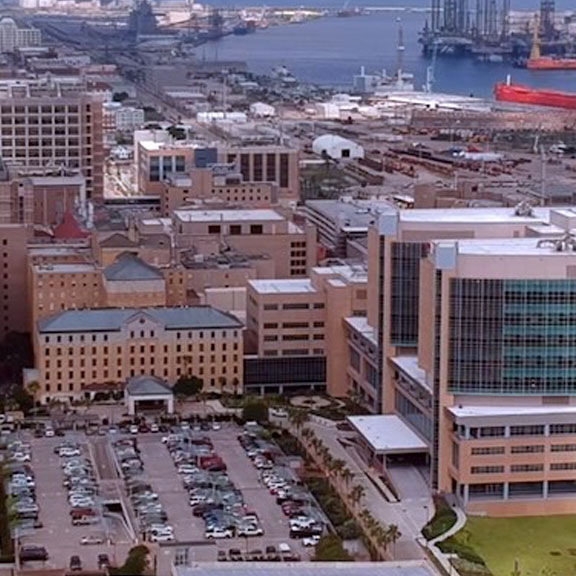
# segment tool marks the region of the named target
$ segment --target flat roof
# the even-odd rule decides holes
[[[64,274],[69,273],[91,273],[97,270],[95,264],[81,263],[57,263],[53,264],[39,263],[33,266],[36,272],[49,274],[54,273]]]
[[[391,358],[392,362],[402,371],[406,373],[409,377],[430,392],[432,392],[432,386],[427,382],[426,373],[418,364],[418,356],[396,356],[398,357]]]
[[[225,222],[248,221],[283,221],[286,219],[276,211],[268,209],[255,209],[251,210],[176,210],[173,212],[175,217],[180,220],[186,222],[212,222],[216,221]]]
[[[344,264],[346,265],[323,266],[313,267],[313,273],[320,276],[333,275],[337,276],[337,277],[346,279],[349,283],[366,283],[368,278],[367,264],[363,263],[358,265]]]
[[[298,293],[314,293],[318,291],[313,286],[309,278],[303,279],[289,279],[255,280],[249,280],[249,283],[255,291],[262,294],[283,293],[289,294]]]
[[[481,256],[485,255],[504,256],[527,256],[550,257],[567,257],[574,258],[574,251],[557,251],[552,244],[554,238],[509,238],[507,239],[468,239],[456,241],[458,255],[466,255]],[[448,244],[447,239],[435,242],[437,244]],[[557,237],[561,238],[562,234]]]
[[[474,417],[499,416],[520,416],[566,414],[576,414],[576,406],[529,406],[523,407],[515,405],[511,406],[465,406],[460,405],[447,408],[453,415],[459,418]]]
[[[376,331],[374,327],[369,324],[367,318],[362,316],[354,316],[352,317],[348,317],[344,319],[347,324],[355,331],[361,334],[365,338],[370,341],[370,343],[377,347],[378,345],[378,341]]]
[[[369,415],[367,416],[350,416],[347,418],[350,423],[376,453],[386,454],[420,452],[428,452],[428,445],[406,424],[397,415]]]
[[[288,576],[434,576],[438,573],[427,562],[418,560],[417,561],[363,562],[322,562],[272,563],[268,562],[258,563],[200,563],[187,567],[173,567],[173,576],[267,576],[271,575]]]
[[[488,208],[459,208],[437,209],[412,209],[402,210],[398,212],[401,222],[416,222],[427,223],[442,222],[454,224],[483,223],[490,223],[494,224],[503,223],[516,223],[537,224],[541,222],[549,220],[551,208],[533,208],[533,216],[520,216],[515,214],[514,208],[503,208],[492,207]]]

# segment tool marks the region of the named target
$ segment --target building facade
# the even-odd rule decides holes
[[[98,203],[103,200],[103,165],[104,161],[102,119],[102,95],[85,91],[80,85],[45,85],[30,81],[25,83],[7,84],[0,89],[0,154],[6,163],[27,167],[58,166],[81,170],[86,182],[86,196]]]
[[[87,392],[97,390],[99,386],[124,385],[128,379],[141,375],[160,377],[172,386],[181,376],[196,376],[204,381],[204,391],[241,393],[243,378],[242,325],[236,318],[210,307],[192,307],[188,308],[168,308],[81,310],[62,312],[39,321],[34,331],[35,369],[26,372],[25,379],[29,387],[35,382],[37,400],[44,403],[56,400],[68,402],[84,398]]]

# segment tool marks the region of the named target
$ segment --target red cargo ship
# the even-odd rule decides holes
[[[527,60],[526,67],[532,70],[576,70],[576,59],[572,58],[556,58],[543,56],[535,58],[531,58]]]
[[[567,109],[576,109],[576,93],[569,93],[552,90],[531,88],[527,86],[507,82],[495,84],[495,100],[516,103],[551,107]]]

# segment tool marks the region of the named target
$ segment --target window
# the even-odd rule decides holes
[[[494,455],[500,455],[505,453],[505,447],[501,446],[497,446],[493,447],[482,447],[472,448],[471,453],[473,456]]]
[[[241,225],[231,225],[230,228],[230,235],[241,235],[242,233],[242,229]]]
[[[308,304],[306,303],[287,303],[282,306],[283,311],[284,310],[307,310],[308,308]]]
[[[552,463],[550,466],[550,470],[553,471],[574,470],[576,470],[576,462],[563,462],[559,463]]]
[[[544,453],[544,445],[523,445],[521,446],[512,446],[511,451],[512,454],[537,453]]]
[[[545,427],[542,425],[526,425],[524,426],[510,426],[510,436],[544,436]]]
[[[263,328],[266,329],[276,329],[278,328],[278,324],[276,323],[264,323]]]
[[[306,322],[287,322],[282,324],[282,328],[289,329],[307,329],[310,325]]]
[[[550,435],[576,434],[576,424],[551,424],[550,427]]]
[[[576,444],[556,444],[551,446],[551,452],[576,452]]]
[[[517,465],[511,465],[510,471],[513,473],[540,472],[543,471],[543,464],[519,464]]]
[[[219,225],[209,225],[208,228],[208,233],[211,234],[220,234],[221,232],[221,226]]]
[[[263,234],[263,226],[259,224],[254,224],[250,226],[250,234],[255,235],[259,235]]]
[[[264,310],[269,311],[278,310],[278,305],[276,304],[267,304],[263,306]]]
[[[504,466],[499,465],[493,466],[475,466],[471,467],[471,474],[499,474],[504,472]]]

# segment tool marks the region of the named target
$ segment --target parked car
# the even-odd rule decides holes
[[[32,561],[45,561],[49,558],[47,550],[43,546],[31,545],[27,544],[20,547],[19,553],[19,557],[21,562]]]
[[[73,555],[72,557],[71,555],[69,566],[71,571],[82,571],[82,562],[79,556],[77,555]]]
[[[98,557],[98,568],[101,570],[110,566],[110,562],[109,558],[107,554],[99,554]]]
[[[81,538],[80,543],[82,545],[99,545],[104,543],[104,539],[102,537],[95,535],[89,535]]]

